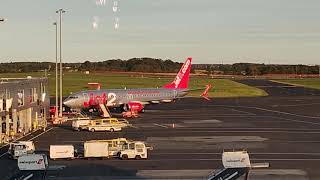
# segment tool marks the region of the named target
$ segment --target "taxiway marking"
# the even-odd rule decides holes
[[[169,128],[167,126],[155,123],[154,124],[154,125],[164,128]]]
[[[256,115],[256,114],[244,111],[233,109],[230,110],[234,111],[247,114],[250,115]]]

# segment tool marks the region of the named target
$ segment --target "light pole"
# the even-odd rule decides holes
[[[55,81],[56,83],[56,87],[55,91],[56,93],[55,100],[56,98],[55,109],[55,118],[59,117],[58,116],[58,27],[57,22],[54,22],[53,25],[55,26],[56,34],[56,58],[55,69],[56,73],[55,71],[56,75],[55,73],[56,77]]]
[[[65,10],[61,9],[60,9],[55,12],[59,14],[59,26],[60,30],[58,31],[60,31],[59,36],[60,34],[60,110],[59,117],[62,117],[62,88],[63,90],[62,81],[63,76],[62,73],[62,32],[61,34],[62,30],[62,14],[66,12]]]

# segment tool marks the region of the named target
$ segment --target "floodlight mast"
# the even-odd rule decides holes
[[[61,8],[55,12],[58,14],[59,14],[59,28],[60,34],[59,32],[60,38],[60,50],[59,48],[60,52],[60,108],[59,117],[62,117],[63,108],[62,107],[62,92],[63,88],[62,81],[63,76],[62,71],[62,14],[66,12],[66,11]]]

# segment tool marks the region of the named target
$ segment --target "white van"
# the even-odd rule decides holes
[[[98,122],[93,123],[95,124],[90,124],[84,127],[87,129],[87,130],[92,132],[99,131],[111,131],[109,132],[121,131],[122,129],[119,125],[115,124],[105,124]]]
[[[23,171],[24,170],[46,170],[48,166],[48,160],[46,155],[44,154],[29,154],[21,156],[18,159],[18,166],[19,170]]]
[[[73,159],[74,157],[74,146],[72,145],[50,145],[50,159]]]
[[[86,118],[87,119],[81,119],[73,120],[72,123],[72,128],[75,130],[80,131],[84,129],[82,127],[86,126],[90,123],[90,119]]]

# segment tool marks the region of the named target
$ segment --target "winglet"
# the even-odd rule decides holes
[[[204,91],[200,96],[209,101],[210,99],[208,96],[208,94],[209,90],[213,87],[211,86],[213,85],[209,84],[207,86],[206,84],[206,89]]]

